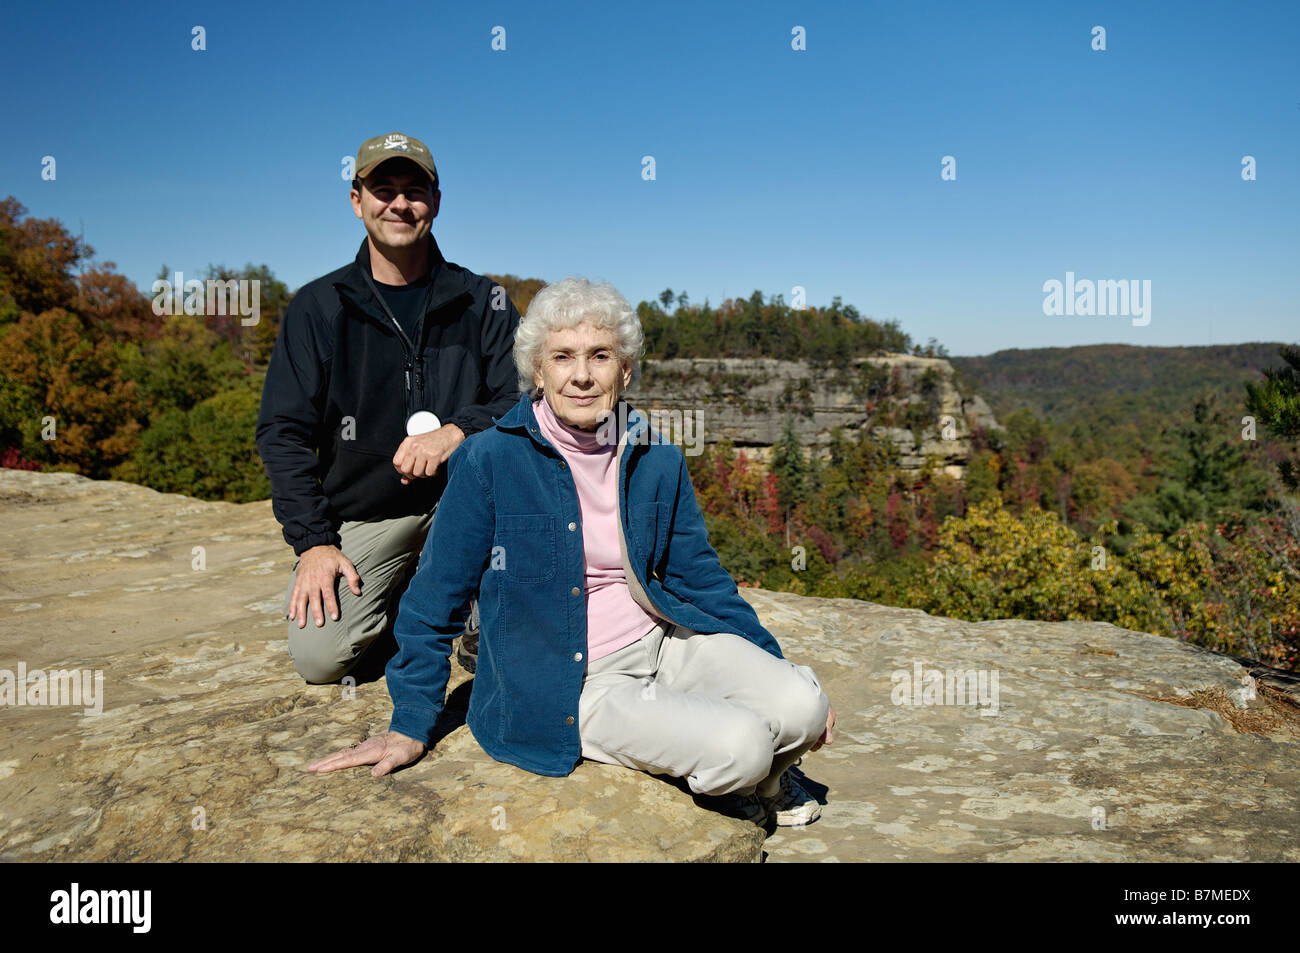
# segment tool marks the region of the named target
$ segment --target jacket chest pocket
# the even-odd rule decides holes
[[[469,388],[471,393],[475,392],[481,382],[481,375],[478,360],[461,344],[445,344],[440,346],[428,344],[421,354],[426,380],[445,382],[449,390]]]
[[[504,569],[506,581],[521,583],[537,583],[549,581],[555,577],[558,554],[556,517],[549,514],[498,515],[490,566],[496,570]]]
[[[634,503],[630,508],[630,523],[633,539],[632,546],[634,551],[642,561],[647,561],[656,566],[661,560],[666,544],[667,519],[665,514],[666,504],[662,502]]]

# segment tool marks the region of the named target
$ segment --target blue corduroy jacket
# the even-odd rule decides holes
[[[394,708],[390,729],[428,744],[444,703],[453,639],[462,632],[471,599],[477,594],[480,614],[479,658],[466,721],[478,742],[492,758],[547,776],[568,776],[581,759],[579,700],[588,650],[583,539],[578,492],[563,456],[539,431],[530,397],[526,395],[492,427],[468,438],[447,460],[448,480],[410,585],[400,600],[394,632],[399,651],[385,670]],[[618,493],[624,564],[632,597],[660,618],[700,633],[730,632],[742,636],[778,658],[784,658],[774,637],[764,628],[711,547],[681,448],[658,439],[642,414],[624,405],[626,427],[619,445]]]

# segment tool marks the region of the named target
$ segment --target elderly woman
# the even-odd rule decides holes
[[[448,460],[448,480],[414,578],[400,603],[394,631],[400,649],[385,673],[395,708],[389,732],[309,765],[316,772],[372,763],[378,777],[423,755],[444,702],[451,646],[477,593],[480,616],[479,660],[466,723],[491,757],[543,775],[566,776],[582,757],[684,779],[697,795],[737,795],[741,813],[760,823],[803,824],[818,816],[819,806],[786,772],[804,753],[830,741],[835,717],[813,671],[785,660],[776,641],[741,596],[710,545],[681,449],[649,432],[644,416],[619,404],[620,394],[635,379],[644,336],[635,313],[613,286],[570,277],[540,290],[518,328],[514,349],[523,397],[493,428],[467,439]]]

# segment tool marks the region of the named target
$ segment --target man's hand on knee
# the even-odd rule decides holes
[[[339,608],[335,593],[335,579],[340,574],[345,577],[354,595],[361,595],[360,577],[353,564],[337,546],[321,545],[307,550],[300,556],[293,589],[290,598],[289,619],[298,623],[299,629],[306,626],[309,605],[318,628],[324,625],[324,613],[328,612],[331,619],[339,619]]]

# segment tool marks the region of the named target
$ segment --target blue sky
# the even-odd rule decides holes
[[[474,270],[556,279],[575,273],[611,281],[634,303],[670,287],[697,302],[804,287],[812,305],[840,296],[874,318],[895,319],[917,341],[936,336],[954,354],[1106,342],[1183,345],[1300,339],[1300,3],[934,3],[886,3],[488,3],[388,5],[196,3],[5,5],[0,194],[13,194],[37,217],[58,217],[145,290],[162,265],[197,276],[209,264],[266,263],[292,289],[349,261],[364,233],[349,206],[340,163],[365,138],[399,129],[430,144],[443,180],[442,209],[433,229],[447,257]],[[1075,278],[1151,280],[1151,323],[1138,328],[1126,316],[1044,316],[1044,281]],[[1258,180],[1241,180],[1244,155],[1255,156]],[[191,50],[192,26],[206,28],[206,51]],[[956,157],[956,180],[939,178],[944,155]],[[805,27],[807,50],[791,50],[792,27]],[[1091,50],[1093,26],[1106,28],[1106,51]],[[492,27],[505,27],[506,51],[491,50]],[[55,156],[57,179],[41,180],[43,156]],[[642,156],[655,157],[656,180],[642,180]]]

